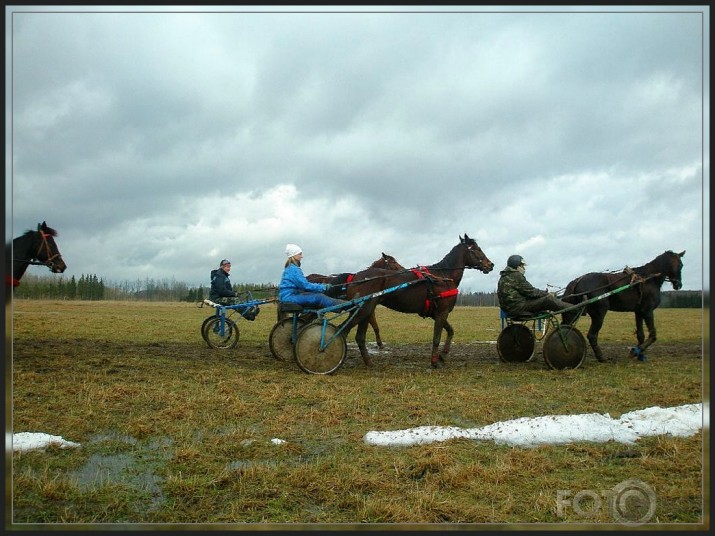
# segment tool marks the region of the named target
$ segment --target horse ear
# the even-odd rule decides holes
[[[683,257],[684,256],[686,251],[684,249],[682,252],[678,254],[679,257]]]

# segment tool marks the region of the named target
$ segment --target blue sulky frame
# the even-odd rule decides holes
[[[353,321],[367,302],[383,295],[401,290],[424,280],[417,279],[332,306],[319,309],[304,308],[296,304],[290,303],[279,304],[280,311],[291,316],[279,320],[272,330],[269,339],[269,346],[274,357],[279,360],[286,360],[290,354],[302,371],[313,374],[331,374],[341,367],[344,362],[347,352],[346,335],[353,326]]]
[[[200,302],[199,306],[207,305],[215,308],[215,313],[204,320],[201,327],[201,334],[208,345],[212,348],[226,349],[235,347],[239,338],[239,331],[237,323],[238,318],[243,318],[247,320],[254,320],[260,309],[259,306],[267,303],[276,302],[275,297],[254,299],[250,291],[245,294],[245,301],[233,304],[219,304],[207,299]]]

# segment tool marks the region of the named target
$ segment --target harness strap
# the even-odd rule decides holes
[[[16,287],[20,285],[20,280],[16,278],[14,278],[6,274],[5,279],[6,286],[9,286]]]
[[[442,298],[454,296],[458,295],[459,292],[458,288],[453,288],[455,289],[450,289],[442,292],[437,296],[438,298]]]
[[[353,280],[355,276],[355,274],[348,274],[346,279],[346,283],[351,283]]]
[[[458,295],[459,291],[458,288],[454,288],[443,291],[436,295],[431,298],[428,296],[426,300],[423,312],[420,316],[426,317],[430,314],[435,304],[434,299],[444,298]]]
[[[411,268],[410,271],[415,274],[415,276],[419,279],[424,279],[425,277],[425,273],[429,274],[425,267],[419,267],[417,268]]]

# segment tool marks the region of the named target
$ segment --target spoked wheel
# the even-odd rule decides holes
[[[203,339],[208,343],[208,341],[206,333],[206,328],[209,322],[214,319],[218,316],[214,314],[206,318],[203,322],[201,326],[201,334]]]
[[[329,374],[337,370],[344,363],[347,353],[347,345],[344,332],[336,336],[322,352],[320,348],[323,322],[314,322],[303,327],[298,333],[295,345],[293,347],[293,355],[299,367],[305,372],[313,374]],[[330,341],[338,331],[337,327],[329,323],[325,326],[325,342]]]
[[[237,345],[239,337],[239,329],[235,322],[225,317],[222,330],[222,319],[218,316],[205,320],[205,325],[202,333],[206,341],[211,348],[226,349],[234,348]]]
[[[293,354],[293,345],[291,340],[293,325],[293,317],[288,317],[277,322],[272,329],[269,336],[269,345],[272,355],[277,359],[281,361],[287,361]],[[305,321],[299,318],[297,320],[297,333],[305,325]]]
[[[504,362],[528,362],[533,358],[535,345],[535,339],[530,329],[522,324],[513,323],[505,327],[500,334],[497,340],[497,349],[500,359]]]
[[[584,363],[586,352],[586,342],[584,337],[579,330],[570,325],[562,325],[548,333],[543,342],[543,352],[544,358],[548,366],[552,369],[558,370],[579,368]]]

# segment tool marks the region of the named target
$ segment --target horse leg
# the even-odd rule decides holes
[[[369,324],[369,317],[364,319],[359,322],[357,327],[355,339],[364,362],[367,367],[372,367],[373,363],[371,358],[367,350],[366,343],[366,336],[367,328]]]
[[[636,312],[635,314],[636,328],[636,336],[639,347],[643,345],[645,339],[643,327],[643,322],[644,318],[640,313]]]
[[[381,349],[385,346],[384,345],[381,339],[380,334],[379,327],[377,323],[375,313],[374,315],[374,311],[370,316],[369,323],[372,327],[375,334],[377,346]]]
[[[440,355],[443,361],[447,356],[450,350],[451,346],[452,338],[453,340],[454,331],[451,325],[446,318],[445,318],[443,327],[447,334],[443,347],[442,351]]]
[[[431,366],[434,368],[439,368],[445,365],[445,358],[450,349],[453,332],[453,329],[442,315],[434,317],[435,322],[434,326],[431,357]],[[442,352],[438,352],[441,339],[442,328],[446,330],[448,334]]]
[[[630,355],[638,358],[639,361],[646,361],[645,349],[657,340],[653,310],[648,313],[642,314],[636,312],[636,334],[638,342],[638,346],[631,348]],[[644,319],[648,330],[648,339],[644,338],[643,323]]]
[[[596,357],[599,362],[605,362],[606,360],[603,356],[602,350],[598,344],[598,336],[599,332],[602,327],[604,319],[604,315],[591,315],[591,324],[587,334],[587,338],[593,350]]]

